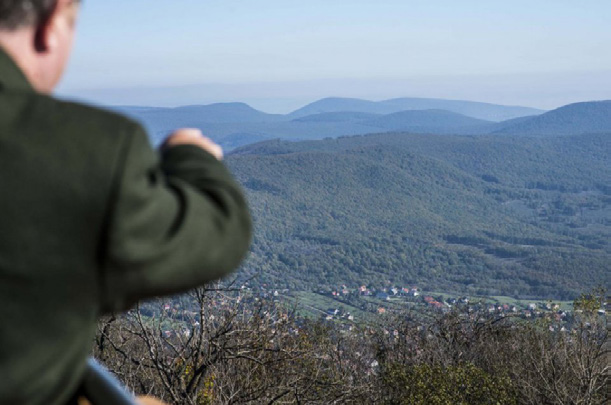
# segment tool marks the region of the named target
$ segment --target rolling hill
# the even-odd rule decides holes
[[[570,104],[532,118],[522,118],[515,121],[502,122],[493,133],[506,134],[533,135],[570,135],[592,133],[606,132],[611,130],[611,99],[606,101],[588,102]]]
[[[110,108],[127,115],[141,122],[149,132],[154,143],[158,144],[171,130],[181,127],[197,127],[228,150],[257,141],[276,138],[295,140],[320,139],[331,137],[372,133],[398,129],[418,132],[449,133],[485,133],[488,127],[482,122],[473,121],[471,125],[459,125],[457,119],[451,120],[447,119],[450,113],[460,114],[469,118],[492,117],[492,122],[502,117],[513,117],[523,114],[536,114],[542,111],[523,107],[512,107],[464,101],[404,98],[377,102],[356,99],[328,98],[317,101],[288,115],[268,114],[257,110],[243,103],[223,103],[200,106],[188,106],[173,108],[165,108],[118,106]],[[438,111],[439,117],[429,117],[426,124],[422,123],[423,118],[418,119],[417,115],[436,114],[430,112],[415,113],[416,110],[435,110],[445,110],[445,113]],[[417,122],[409,122],[410,115],[407,111],[412,111],[412,118]],[[391,114],[405,112],[402,117]],[[384,123],[384,114],[390,121]],[[437,118],[438,123],[431,122]]]
[[[383,116],[380,114],[369,113],[359,112],[333,112],[321,113],[310,115],[305,116],[291,120],[294,122],[354,122],[369,120]]]
[[[532,108],[516,106],[507,106],[485,103],[469,101],[420,98],[400,98],[376,102],[367,100],[343,98],[326,98],[315,102],[295,111],[289,115],[296,118],[308,115],[330,112],[336,112],[349,111],[380,114],[389,114],[409,110],[444,110],[484,120],[497,122],[518,117],[537,115],[545,111]]]
[[[256,225],[256,235],[250,258],[244,266],[244,276],[259,272],[261,282],[294,289],[310,290],[347,283],[386,286],[392,283],[416,284],[427,289],[481,294],[570,299],[583,290],[599,284],[609,286],[608,265],[611,259],[610,194],[611,163],[608,152],[611,142],[611,134],[542,138],[479,136],[416,135],[394,133],[304,142],[269,141],[240,148],[228,156],[228,163],[248,193]]]
[[[276,138],[295,141],[396,131],[404,131],[414,133],[470,135],[490,134],[500,135],[554,136],[611,131],[611,101],[572,104],[537,116],[525,116],[498,122],[484,120],[449,110],[431,109],[409,109],[410,107],[435,104],[450,107],[455,104],[456,109],[478,108],[484,103],[474,103],[424,99],[398,99],[381,102],[347,99],[323,99],[288,115],[267,114],[242,103],[213,104],[206,106],[190,106],[175,108],[115,107],[120,111],[142,122],[149,132],[154,143],[158,144],[171,130],[181,127],[197,127],[228,150],[252,143]],[[514,110],[509,107],[484,104],[489,112],[533,112],[521,106]],[[338,111],[319,112],[326,109],[342,109]],[[369,109],[377,112],[364,112],[357,109]],[[417,105],[413,100],[419,100]]]
[[[364,124],[377,129],[381,129],[387,131],[408,131],[414,133],[425,133],[446,134],[451,133],[455,134],[466,133],[470,134],[487,132],[493,126],[492,122],[473,118],[460,114],[444,110],[413,110],[409,111],[403,111],[378,117],[365,121]]]

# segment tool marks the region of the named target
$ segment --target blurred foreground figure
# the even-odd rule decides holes
[[[78,388],[94,336],[97,318],[104,313],[125,310],[140,299],[179,292],[224,276],[237,267],[248,249],[251,230],[250,216],[241,191],[223,164],[221,148],[194,130],[179,130],[170,136],[159,153],[152,149],[142,128],[128,119],[88,107],[56,100],[49,95],[60,79],[70,53],[79,5],[76,0],[0,0],[0,301],[0,404],[64,404],[70,402]]]

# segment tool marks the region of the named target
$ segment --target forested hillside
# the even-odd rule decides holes
[[[588,133],[597,133],[609,131],[611,127],[611,99],[606,101],[586,102],[570,104],[538,116],[532,117],[526,119],[520,118],[501,123],[494,132],[499,133],[521,135],[574,135]]]
[[[228,162],[248,193],[256,223],[256,234],[251,256],[245,265],[243,275],[258,273],[260,282],[295,289],[311,290],[340,284],[385,286],[396,283],[416,284],[427,289],[481,294],[570,298],[589,287],[602,284],[609,286],[611,189],[610,134],[538,139],[519,137],[415,135],[396,133],[294,143],[271,141],[241,148],[228,157]]]

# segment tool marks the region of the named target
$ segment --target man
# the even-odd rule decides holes
[[[0,0],[0,404],[64,404],[78,388],[83,373],[99,315],[128,308],[140,299],[179,292],[223,276],[236,268],[248,249],[251,227],[250,217],[241,191],[221,162],[222,149],[195,130],[178,130],[167,139],[160,154],[152,150],[141,127],[125,118],[77,104],[57,101],[48,95],[59,81],[70,53],[79,5],[77,0]]]

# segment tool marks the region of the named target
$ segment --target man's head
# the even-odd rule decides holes
[[[67,63],[72,47],[74,35],[74,30],[79,0],[0,0],[0,46],[12,57],[22,70],[34,88],[42,93],[50,93],[58,83]]]

